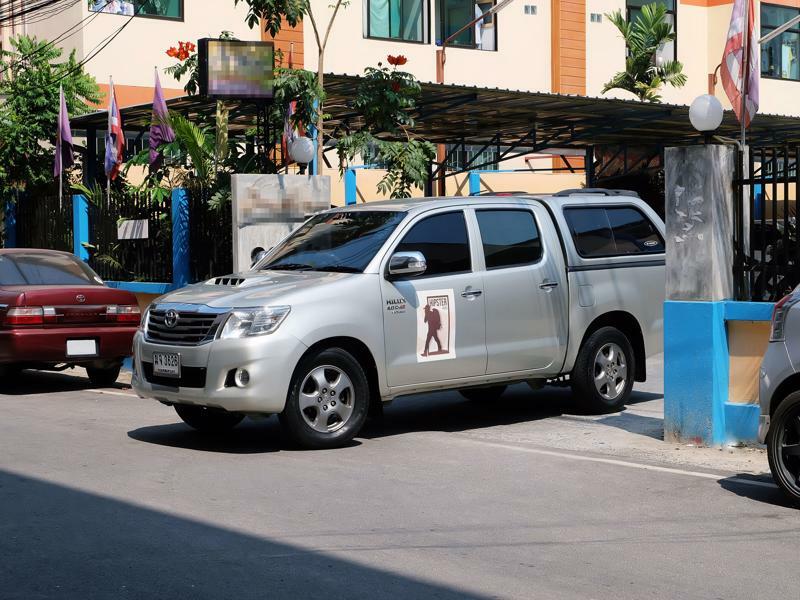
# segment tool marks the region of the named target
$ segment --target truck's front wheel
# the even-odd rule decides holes
[[[350,441],[358,434],[367,416],[369,405],[369,386],[364,371],[358,362],[351,354],[340,348],[330,348],[302,360],[295,372],[284,410],[280,415],[281,423],[293,440],[303,447],[318,449],[339,447]]]
[[[577,401],[588,411],[594,413],[614,412],[623,409],[632,390],[635,370],[634,356],[630,342],[622,332],[613,327],[602,327],[591,334],[580,349],[571,377],[572,389]]]

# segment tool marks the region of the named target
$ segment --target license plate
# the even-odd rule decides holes
[[[181,373],[180,355],[176,353],[153,353],[153,375],[180,378]]]
[[[97,356],[98,353],[96,340],[67,340],[66,347],[66,352],[67,356]]]

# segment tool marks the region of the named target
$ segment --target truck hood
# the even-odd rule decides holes
[[[301,293],[312,288],[315,294],[319,294],[321,288],[330,286],[344,279],[361,276],[357,274],[311,271],[263,271],[255,272],[250,271],[214,278],[202,283],[195,284],[167,294],[158,299],[157,303],[174,303],[204,305],[216,308],[237,308],[261,306],[280,303],[281,299],[291,294]]]

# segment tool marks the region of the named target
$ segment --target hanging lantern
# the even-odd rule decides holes
[[[291,141],[288,147],[289,157],[295,162],[301,164],[308,164],[313,160],[315,152],[314,143],[310,138],[304,136],[300,136]]]

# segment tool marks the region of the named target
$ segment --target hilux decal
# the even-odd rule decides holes
[[[391,298],[386,300],[386,311],[391,314],[403,314],[406,312],[407,304],[405,298]]]
[[[425,362],[452,359],[456,356],[455,342],[456,320],[453,289],[440,290],[418,291],[417,324],[417,362]]]

